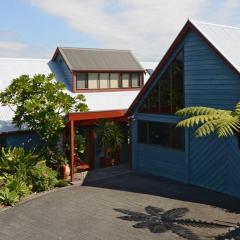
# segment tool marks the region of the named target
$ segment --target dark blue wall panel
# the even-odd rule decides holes
[[[21,147],[21,146],[28,150],[32,150],[36,148],[41,145],[41,141],[38,135],[34,133],[25,133],[23,134],[19,133],[15,133],[17,134],[13,134],[6,136],[6,147]]]
[[[240,197],[240,152],[235,137],[220,139],[214,135],[204,138],[196,138],[191,130],[186,132],[186,146],[185,153],[178,151],[139,144],[137,142],[137,120],[158,121],[169,122],[178,121],[174,117],[168,116],[149,114],[141,114],[137,112],[138,108],[144,100],[144,97],[134,111],[132,125],[132,156],[133,166],[137,171],[149,173],[191,183],[192,184],[235,196]],[[240,78],[208,45],[196,32],[189,32],[176,51],[184,46],[184,71],[185,77],[184,81],[185,97],[185,106],[206,106],[227,109],[234,109],[235,105],[240,99]],[[163,73],[164,69],[153,84],[149,88],[145,96],[149,93]]]

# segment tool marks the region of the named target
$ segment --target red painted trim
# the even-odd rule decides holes
[[[101,92],[115,92],[130,91],[139,91],[143,88],[141,87],[137,87],[135,88],[108,88],[102,89],[104,88],[98,89],[88,89],[74,90],[73,93],[86,93]]]
[[[76,77],[77,73],[76,72],[72,72],[72,91],[73,93],[77,93],[76,86]]]
[[[112,70],[106,71],[97,71],[87,70],[85,71],[73,71],[72,84],[72,89],[73,93],[83,93],[102,92],[110,92],[129,91],[140,91],[142,88],[144,84],[143,77],[143,75],[145,71],[110,71]],[[133,87],[123,88],[125,87],[117,88],[106,88],[88,89],[77,89],[76,86],[76,79],[77,73],[82,73],[80,72],[88,73],[92,72],[105,73],[115,73],[119,74],[120,78],[119,79],[120,86],[121,85],[122,75],[122,73],[135,73],[139,74],[140,82],[140,86],[138,87]]]
[[[149,79],[135,99],[131,105],[126,113],[126,116],[131,116],[132,112],[141,99],[144,95],[147,90],[155,80],[158,75],[163,69],[167,63],[169,59],[175,50],[176,48],[186,35],[187,33],[190,29],[198,33],[207,44],[214,50],[217,55],[221,57],[226,64],[230,66],[233,71],[239,75],[240,75],[240,73],[228,60],[200,31],[188,20],[174,41],[162,59]]]
[[[125,117],[126,110],[110,110],[108,111],[101,111],[87,112],[73,113],[69,113],[67,116],[68,121],[77,121],[90,120],[94,120],[107,118],[121,118]]]
[[[91,120],[78,120],[78,121],[76,120],[79,126],[89,126],[96,125],[99,119],[95,119]],[[126,122],[127,120],[127,118],[125,117],[119,117],[115,118],[106,118],[110,121],[119,122]]]
[[[74,122],[72,119],[70,122],[70,158],[71,174],[71,182],[75,181],[74,180]]]

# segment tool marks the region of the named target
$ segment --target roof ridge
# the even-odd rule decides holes
[[[123,49],[115,49],[99,48],[88,48],[72,47],[57,47],[60,49],[72,49],[81,50],[85,50],[100,51],[120,51],[127,52],[131,52],[131,50]]]
[[[197,23],[201,24],[214,26],[219,27],[229,28],[233,29],[240,30],[240,27],[231,26],[231,25],[218,24],[209,22],[201,21],[190,19],[189,20],[190,22],[194,24],[199,24]]]

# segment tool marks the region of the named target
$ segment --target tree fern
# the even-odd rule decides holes
[[[197,137],[201,137],[209,135],[212,133],[216,133],[218,137],[225,137],[239,134],[240,130],[240,102],[238,102],[234,111],[219,109],[199,106],[195,107],[189,107],[178,111],[175,115],[182,117],[187,117],[178,123],[176,127],[185,127],[189,128],[196,127],[195,134]]]

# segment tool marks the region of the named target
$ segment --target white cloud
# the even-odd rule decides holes
[[[0,33],[0,57],[28,57],[33,58],[31,57],[40,58],[50,58],[50,57],[52,53],[46,47],[32,44],[30,45],[22,41],[20,35],[15,32],[11,32],[3,31],[1,32]]]
[[[71,28],[99,41],[103,47],[110,48],[131,49],[138,58],[142,60],[159,60],[167,49],[181,28],[188,18],[198,19],[204,21],[212,21],[218,23],[235,24],[240,9],[239,0],[219,0],[215,1],[203,0],[27,0],[50,14],[63,18]]]
[[[27,46],[26,44],[17,42],[14,42],[0,41],[0,56],[3,57],[17,57],[21,56],[22,52]]]

